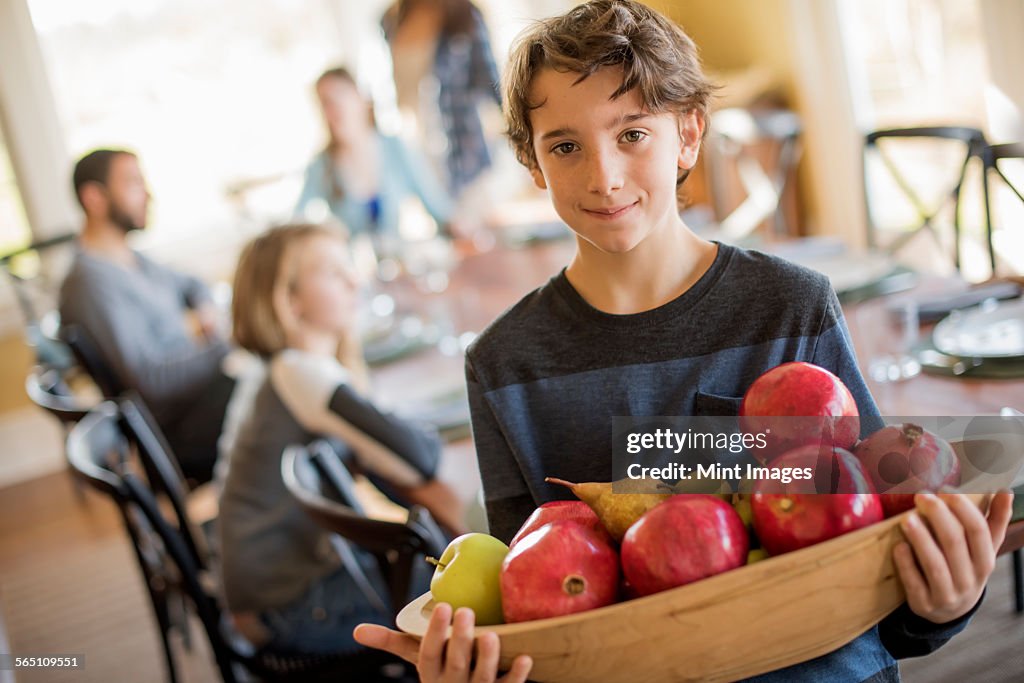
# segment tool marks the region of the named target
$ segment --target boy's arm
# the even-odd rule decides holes
[[[879,625],[879,633],[884,645],[897,658],[926,654],[939,647],[965,627],[983,600],[986,584],[995,565],[997,549],[1002,545],[1012,512],[1013,494],[1005,490],[994,495],[985,514],[964,496],[953,494],[918,494],[915,499],[916,509],[902,520],[901,528],[907,540],[894,549],[894,563],[907,594],[907,603]]]
[[[856,402],[861,420],[861,438],[865,437],[883,427],[884,423],[880,416],[879,410],[867,386],[859,367],[851,337],[836,293],[829,285],[827,302],[818,331],[811,362],[829,370],[838,376],[850,391]]]
[[[901,659],[926,655],[935,651],[964,629],[980,607],[985,593],[968,613],[953,621],[945,624],[936,624],[913,613],[908,604],[904,603],[879,623],[879,635],[883,645],[895,659]]]
[[[466,378],[471,414],[473,436],[483,488],[490,534],[507,544],[536,507],[536,503],[527,486],[511,449],[490,407],[486,401],[468,355],[466,362]]]
[[[830,291],[829,301],[820,326],[812,362],[833,371],[850,390],[856,400],[861,418],[861,437],[868,435],[885,425],[859,369],[854,348],[835,291]],[[965,628],[980,605],[984,596],[983,592],[970,609],[958,618],[939,624],[916,614],[906,602],[879,623],[879,634],[884,646],[896,659],[925,655],[937,649]]]

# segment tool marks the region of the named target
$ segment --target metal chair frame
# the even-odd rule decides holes
[[[225,683],[247,680],[254,675],[265,681],[291,682],[353,680],[378,680],[382,667],[395,661],[390,656],[375,651],[346,656],[287,653],[255,648],[233,630],[211,581],[204,580],[203,563],[180,526],[168,518],[152,487],[133,465],[130,436],[125,434],[121,411],[114,402],[104,402],[84,418],[71,430],[66,451],[74,473],[87,484],[110,498],[117,504],[143,574],[161,632],[169,682],[176,683],[178,675],[168,634],[174,623],[172,609],[182,608],[181,617],[193,613],[199,620],[207,636],[220,674]],[[171,602],[166,599],[169,590],[180,591],[183,600]]]
[[[920,223],[910,231],[896,239],[883,249],[889,253],[895,253],[922,231],[929,231],[941,244],[941,238],[934,221],[949,202],[953,201],[954,264],[958,271],[961,266],[960,242],[961,238],[960,205],[963,185],[970,162],[978,158],[984,166],[988,146],[983,133],[978,129],[960,126],[936,126],[929,127],[888,129],[871,132],[865,138],[864,148],[862,157],[868,245],[871,249],[877,247],[877,227],[872,216],[869,188],[868,161],[871,152],[876,153],[900,190],[918,213]],[[878,142],[886,139],[929,139],[959,141],[964,144],[964,154],[955,183],[949,190],[946,197],[938,206],[931,210],[927,208],[916,191],[909,185],[904,175]],[[995,257],[992,245],[991,225],[986,216],[986,233],[991,265],[995,269]]]
[[[307,513],[321,526],[374,555],[389,589],[392,614],[397,615],[409,597],[413,563],[424,556],[440,557],[448,543],[446,538],[426,509],[420,506],[411,506],[405,524],[367,517],[356,495],[352,476],[331,445],[323,441],[316,441],[308,446],[295,445],[286,449],[282,462],[282,477],[287,488]],[[360,579],[361,570],[346,561],[347,566],[370,600],[379,604],[383,602],[368,583]],[[339,548],[343,561],[345,557],[344,548]]]

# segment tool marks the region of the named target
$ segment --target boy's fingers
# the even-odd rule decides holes
[[[501,678],[501,683],[525,683],[532,667],[533,661],[528,655],[521,655],[514,660],[511,668],[507,674]]]
[[[419,641],[411,636],[374,624],[360,624],[354,629],[353,636],[356,641],[366,647],[387,651],[413,664],[417,663],[420,645]]]
[[[954,512],[947,504],[945,498],[940,498],[932,494],[923,494],[916,498],[926,515],[933,534],[938,541],[946,566],[954,587],[960,590],[970,590],[975,587],[976,579],[975,568],[969,551],[964,524],[960,521],[962,516],[976,515],[979,520],[983,520],[979,511],[961,508]]]
[[[442,669],[443,655],[449,625],[451,621],[451,607],[446,603],[438,603],[433,611],[428,627],[420,646],[417,669],[421,677],[428,680],[435,680],[440,677]]]
[[[472,679],[472,683],[494,683],[497,677],[500,649],[500,642],[498,636],[493,633],[484,633],[477,640],[477,656]]]
[[[453,623],[452,634],[448,641],[443,668],[446,681],[449,677],[455,680],[467,680],[470,669],[473,645],[473,637],[474,615],[472,610],[464,607],[456,610]]]
[[[901,527],[911,547],[926,580],[929,594],[933,596],[946,596],[951,594],[953,590],[953,582],[945,556],[918,512],[914,510],[904,518]]]
[[[964,529],[975,577],[984,580],[989,575],[994,564],[994,551],[989,524],[979,508],[965,496],[957,494],[948,494],[940,496],[947,504],[950,510],[956,515]]]
[[[989,508],[988,523],[993,551],[998,552],[1005,539],[1007,528],[1012,517],[1014,494],[1009,491],[1001,491],[994,496]]]
[[[893,549],[894,563],[904,587],[908,603],[913,607],[926,610],[930,608],[931,603],[927,585],[916,564],[912,550],[907,543],[900,543]]]

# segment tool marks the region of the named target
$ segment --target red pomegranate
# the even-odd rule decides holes
[[[909,423],[891,425],[877,431],[859,443],[854,452],[871,478],[876,490],[881,496],[886,518],[914,508],[914,494],[920,492],[936,492],[945,486],[959,486],[961,478],[961,466],[958,458],[948,442],[918,425]]]
[[[612,604],[617,600],[620,584],[619,555],[601,534],[575,521],[564,519],[551,522],[524,536],[506,556],[501,568],[500,585],[504,618],[507,623],[512,623],[576,613]]]
[[[510,549],[514,547],[520,539],[544,525],[559,519],[566,519],[578,522],[593,529],[600,534],[607,536],[606,541],[611,542],[611,538],[595,513],[585,502],[578,500],[560,500],[545,503],[538,507],[527,519],[508,545]]]
[[[673,497],[647,512],[630,527],[622,541],[621,556],[624,575],[635,596],[648,595],[692,582],[744,565],[749,548],[749,536],[743,521],[733,507],[714,495],[690,494]]]
[[[765,434],[766,448],[753,448],[750,453],[761,462],[769,462],[780,454],[804,445],[821,444],[852,450],[860,431],[859,412],[853,396],[837,376],[825,369],[805,362],[790,362],[778,366],[761,375],[747,390],[739,409],[740,425],[744,432],[751,434]]]
[[[773,556],[810,546],[883,520],[882,504],[860,462],[849,451],[825,446],[805,446],[786,453],[773,461],[767,470],[795,473],[811,468],[812,478],[786,481],[781,478],[760,477],[755,486],[751,501],[754,530],[763,547]]]

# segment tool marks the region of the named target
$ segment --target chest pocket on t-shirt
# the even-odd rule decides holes
[[[742,397],[723,396],[698,390],[695,394],[693,412],[694,416],[713,416],[734,417],[738,415]]]

